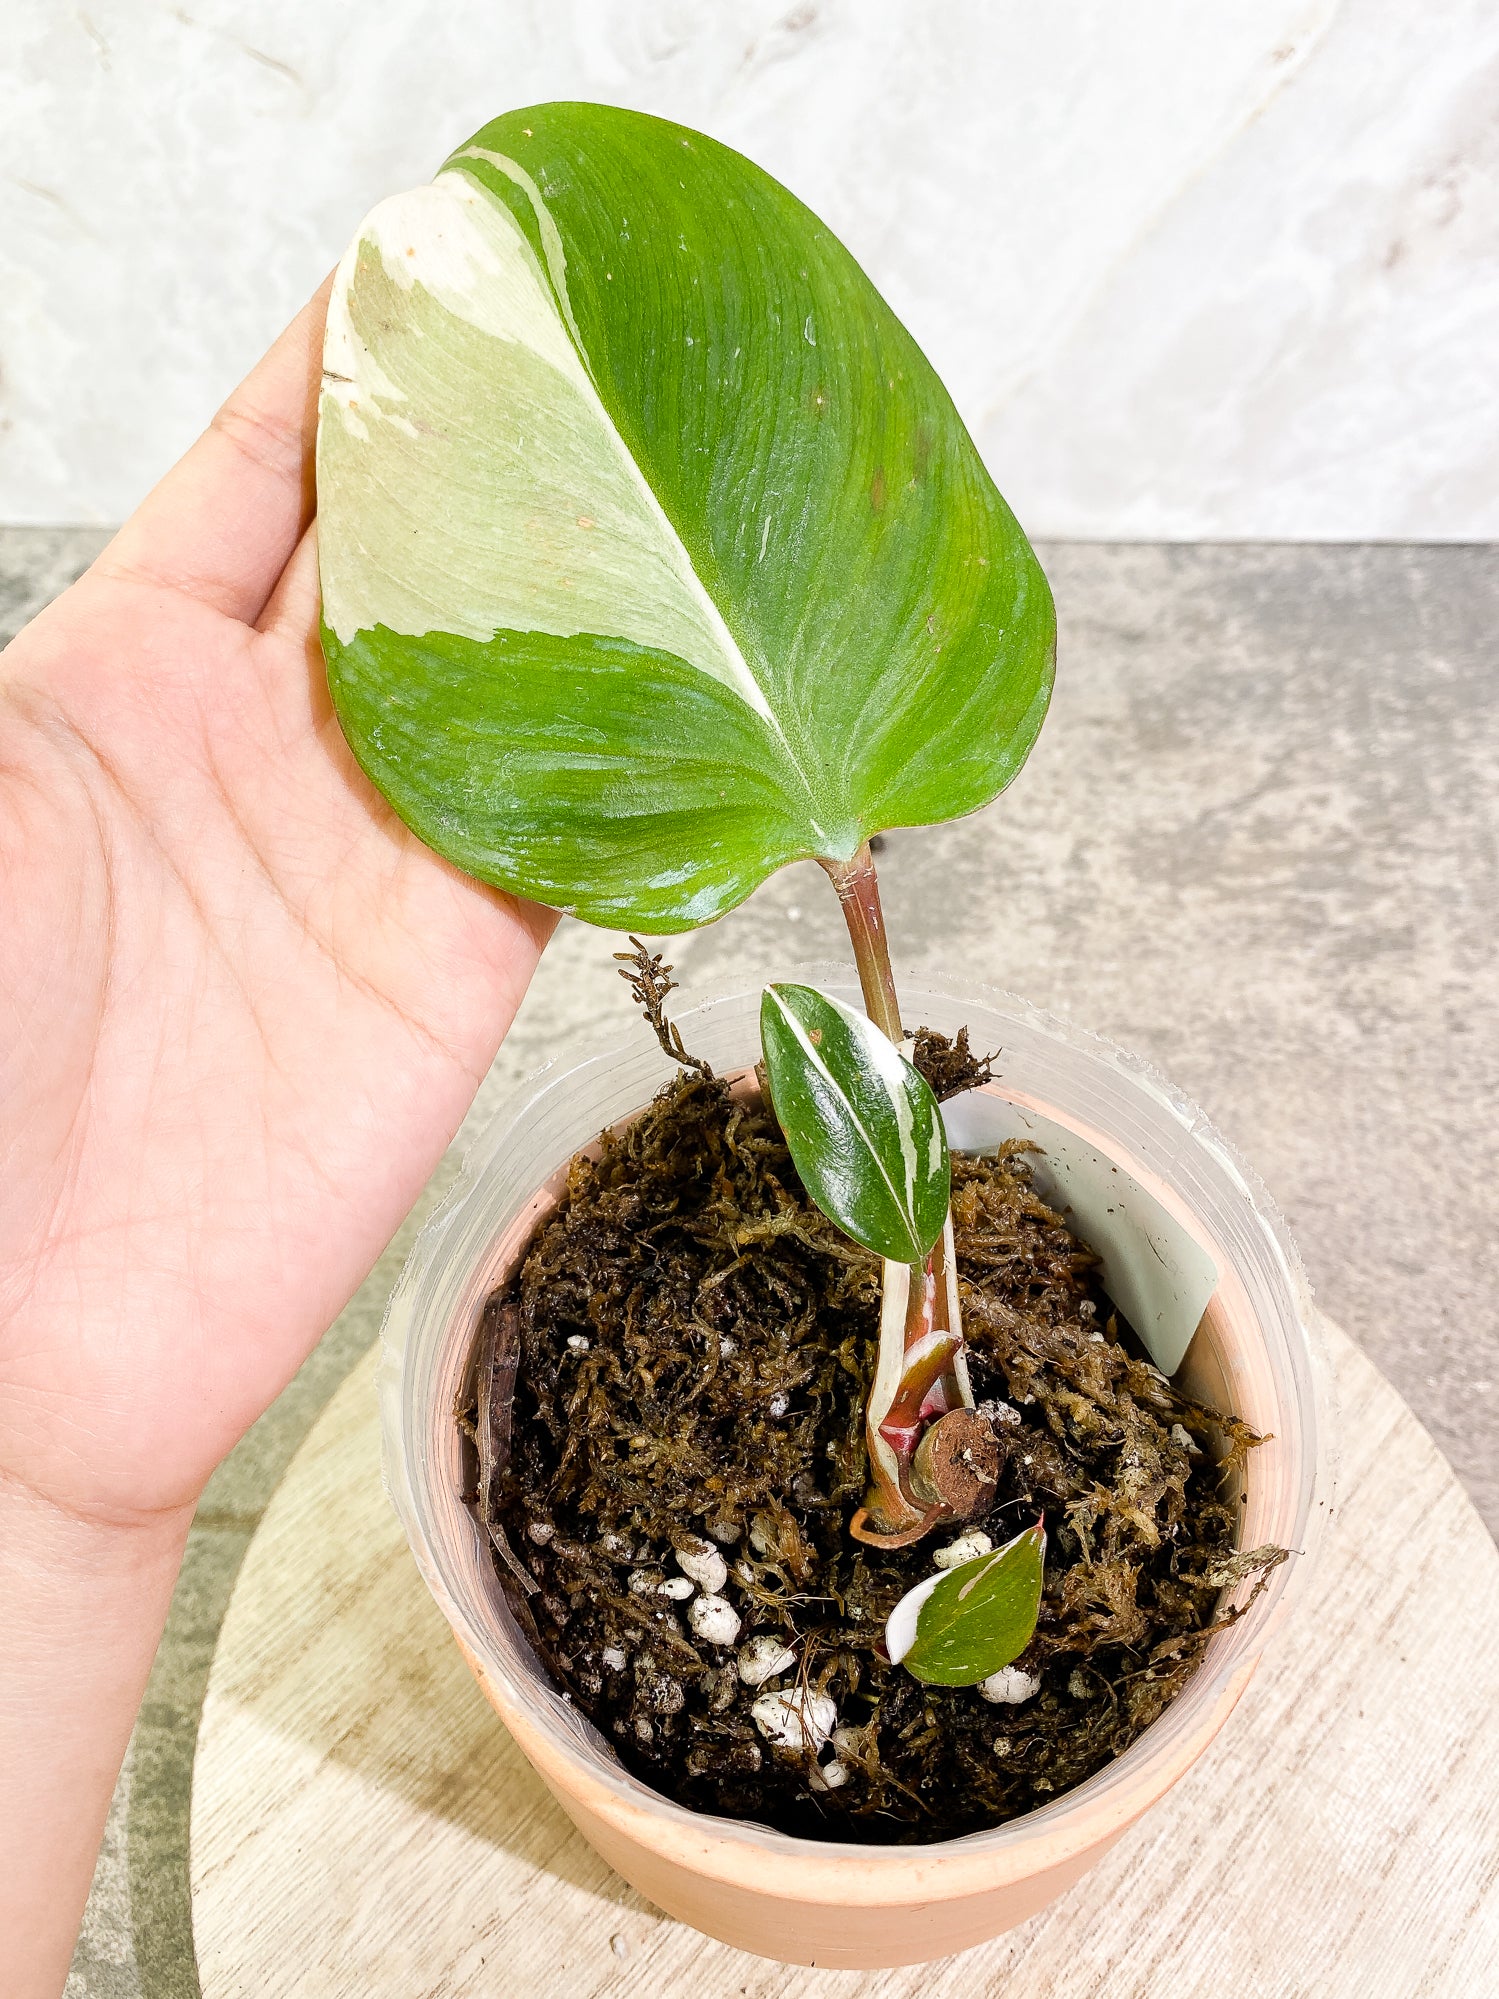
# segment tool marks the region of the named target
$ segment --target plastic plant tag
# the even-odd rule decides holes
[[[952,1149],[989,1153],[1008,1140],[1023,1139],[1042,1149],[1031,1160],[1033,1183],[1043,1199],[1068,1217],[1077,1234],[1099,1255],[1104,1288],[1137,1333],[1155,1365],[1168,1377],[1177,1371],[1218,1284],[1218,1267],[1210,1255],[1135,1178],[1067,1128],[983,1089],[952,1100],[942,1112]]]
[[[886,1624],[886,1647],[892,1659],[925,1683],[958,1687],[975,1686],[1010,1664],[1025,1649],[1035,1630],[1043,1580],[1046,1534],[1039,1522],[1002,1547],[922,1580],[899,1601]]]
[[[869,1018],[812,988],[793,984],[767,986],[761,1005],[761,1036],[773,1105],[801,1179],[818,1207],[855,1241],[882,1257],[908,1265],[925,1257],[943,1231],[950,1198],[950,1164],[940,1107],[927,1081]]]

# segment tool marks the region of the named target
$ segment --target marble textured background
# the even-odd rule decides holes
[[[0,64],[0,521],[114,521],[126,513],[317,282],[376,198],[427,177],[450,147],[499,108],[556,95],[600,98],[682,118],[751,153],[821,211],[872,271],[942,370],[1006,493],[1033,533],[1103,538],[1486,539],[1499,535],[1499,342],[1499,10],[1488,0],[939,0],[455,0],[439,9],[422,0],[190,0],[186,7],[132,0],[7,0]]]

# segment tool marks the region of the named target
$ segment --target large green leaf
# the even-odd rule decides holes
[[[767,986],[761,1005],[761,1036],[772,1102],[807,1194],[854,1240],[883,1258],[908,1265],[924,1258],[944,1228],[950,1197],[950,1160],[938,1099],[923,1076],[865,1016],[817,990],[793,983]]]
[[[1050,688],[1054,619],[1046,580],[931,367],[843,246],[780,185],[741,156],[683,127],[596,104],[552,104],[500,117],[451,157],[434,183],[380,204],[342,261],[330,305],[318,461],[323,638],[336,708],[357,757],[400,814],[430,843],[479,876],[601,922],[665,932],[708,921],[794,857],[848,858],[874,830],[948,818],[989,801],[1018,770],[1041,722]]]

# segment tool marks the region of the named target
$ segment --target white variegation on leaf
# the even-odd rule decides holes
[[[366,489],[358,509],[330,508],[323,525],[324,620],[342,645],[373,624],[413,637],[439,632],[485,642],[505,628],[567,638],[593,633],[667,650],[730,689],[769,721],[768,704],[679,539],[598,397],[537,259],[510,213],[464,175],[452,174],[377,207],[340,266],[330,307],[325,356],[327,399],[339,416],[320,441],[324,481],[338,491],[344,476]],[[472,372],[479,365],[510,418],[504,426],[475,428],[472,421]],[[392,566],[390,549],[415,544],[420,559]]]

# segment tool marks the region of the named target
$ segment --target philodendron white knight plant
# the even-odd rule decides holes
[[[885,1259],[879,1359],[866,1410],[870,1489],[850,1531],[881,1546],[901,1546],[968,1512],[984,1480],[963,1355],[942,1118],[931,1090],[906,1057],[869,842],[882,829],[940,822],[986,805],[1016,774],[1042,724],[1052,681],[1055,621],[1046,578],[929,363],[841,243],[771,176],[710,138],[660,120],[593,104],[549,104],[499,117],[451,156],[432,183],[376,207],[341,263],[330,301],[317,469],[324,647],[336,712],[358,760],[404,821],[474,876],[602,925],[671,934],[718,918],[788,861],[817,859],[844,909],[869,1018],[803,986],[767,989],[761,1027],[772,1101],[807,1191],[848,1234]],[[890,1650],[922,1677],[960,1685],[983,1680],[1023,1650],[1035,1622],[1045,1539],[1040,1525],[920,1584],[890,1622]]]

